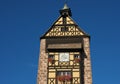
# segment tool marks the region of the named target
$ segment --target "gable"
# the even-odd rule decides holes
[[[64,18],[62,16],[58,18],[58,19],[51,27],[45,34],[44,36],[47,37],[53,37],[62,36],[60,37],[65,36],[78,36],[87,35],[84,31],[80,29],[78,25],[74,22],[70,16],[68,16]]]

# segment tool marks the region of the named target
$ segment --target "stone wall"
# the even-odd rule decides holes
[[[91,65],[90,52],[90,44],[89,46],[90,42],[89,44],[89,38],[83,38],[84,50],[86,57],[84,59],[84,84],[92,84],[92,78]]]
[[[37,80],[37,84],[47,84],[47,63],[48,61],[47,60],[48,56],[47,55],[45,47],[46,49],[46,40],[45,39],[41,39],[40,46],[40,51],[39,58],[38,71]]]

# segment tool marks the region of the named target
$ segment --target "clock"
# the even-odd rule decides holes
[[[60,53],[59,56],[59,61],[64,62],[69,61],[69,53]]]

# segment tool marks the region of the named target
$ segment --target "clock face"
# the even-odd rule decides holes
[[[60,61],[69,61],[69,53],[60,53],[59,57],[60,56],[59,62]]]

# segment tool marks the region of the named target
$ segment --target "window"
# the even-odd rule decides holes
[[[54,59],[54,55],[49,55],[49,59],[50,58]]]
[[[74,57],[74,62],[76,63],[80,63],[80,55],[79,54],[75,54]]]
[[[58,71],[57,74],[57,80],[63,82],[64,82],[67,81],[65,82],[71,81],[72,78],[71,73],[70,71]]]
[[[69,71],[58,71],[57,74],[59,76],[64,76],[71,75],[71,72]]]
[[[76,58],[80,59],[80,55],[79,54],[75,54],[74,57],[75,58]]]
[[[54,59],[54,55],[49,55],[48,59],[48,63],[49,62],[52,64],[54,64],[55,60]]]

